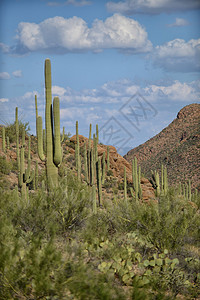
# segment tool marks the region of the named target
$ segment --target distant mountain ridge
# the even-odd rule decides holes
[[[161,170],[161,164],[167,167],[169,182],[171,184],[177,184],[186,180],[191,180],[193,189],[196,188],[200,191],[200,104],[195,103],[186,106],[179,111],[176,119],[165,128],[158,134],[146,142],[131,150],[123,157],[129,161],[130,163],[135,156],[138,158],[138,163],[141,167],[143,174],[149,178],[151,175],[151,170]]]

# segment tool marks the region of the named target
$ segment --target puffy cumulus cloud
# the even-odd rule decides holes
[[[186,20],[182,18],[176,18],[176,21],[174,23],[166,25],[169,27],[178,27],[185,26],[189,25],[189,22]]]
[[[7,98],[0,98],[0,102],[2,103],[7,102],[10,100]]]
[[[151,101],[161,101],[164,99],[175,101],[189,101],[193,102],[198,101],[198,100],[200,96],[200,92],[199,85],[200,81],[196,81],[188,83],[181,83],[181,82],[177,80],[172,83],[168,85],[150,85],[144,88],[143,92],[144,90],[145,97]]]
[[[112,12],[116,12],[124,14],[129,15],[137,13],[148,14],[157,14],[165,12],[168,13],[179,11],[185,11],[192,10],[200,8],[200,2],[197,0],[181,0],[183,1],[177,0],[123,0],[125,1],[121,1],[115,2],[111,1],[106,4],[108,11]]]
[[[56,86],[52,86],[52,93],[53,95],[62,97],[66,92],[66,89],[62,87]]]
[[[151,56],[153,59],[154,64],[165,69],[169,71],[186,72],[192,72],[200,70],[200,39],[193,39],[187,42],[182,39],[176,39],[159,46],[156,46]]]
[[[104,49],[116,49],[133,53],[147,52],[152,49],[152,45],[148,38],[147,33],[143,27],[137,21],[118,14],[115,14],[104,21],[97,19],[93,23],[91,28],[89,28],[83,19],[75,16],[71,18],[66,19],[62,17],[56,17],[47,19],[39,24],[23,22],[19,23],[16,36],[17,44],[12,49],[12,51],[18,54],[23,54],[36,51],[61,54],[71,52],[77,52],[90,51],[98,52]]]
[[[22,76],[22,71],[21,70],[17,70],[13,72],[12,71],[12,75],[17,78],[23,77]]]
[[[7,72],[1,72],[0,75],[0,79],[2,80],[6,80],[10,79],[10,74]]]

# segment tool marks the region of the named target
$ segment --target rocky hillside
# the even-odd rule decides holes
[[[132,186],[132,168],[130,163],[120,155],[117,152],[116,148],[112,146],[109,146],[110,166],[111,173],[106,177],[106,181],[102,188],[103,189],[104,199],[112,199],[114,190],[123,197],[123,188],[124,166],[126,167],[126,173],[128,186]],[[5,185],[6,189],[7,188],[13,189],[17,184],[18,180],[17,165],[16,146],[15,142],[10,145],[10,149],[3,153],[2,148],[2,140],[0,137],[0,158],[5,157],[7,162],[11,162],[10,171],[5,175],[0,174],[0,186]],[[65,166],[68,170],[70,169],[74,173],[76,173],[75,162],[75,150],[76,136],[72,136],[70,140],[66,140],[63,145],[63,162],[59,171],[61,177]],[[42,179],[43,178],[44,170],[44,162],[41,162],[37,154],[37,149],[36,138],[32,135],[31,142],[31,146],[32,168],[34,168],[37,160],[38,162],[39,173]],[[154,190],[151,184],[147,179],[142,177],[141,180],[141,184],[143,199],[145,201],[151,200],[155,199],[155,195]],[[79,135],[80,152],[83,154],[84,143],[88,144],[88,138],[81,135]],[[106,158],[107,160],[107,146],[98,144],[97,151],[98,149],[98,156],[103,156],[104,151],[106,154]],[[28,137],[26,135],[26,147],[25,154],[27,151]],[[82,166],[82,180],[84,181],[84,169]],[[25,168],[27,163],[27,159],[25,159]],[[83,156],[82,158],[82,164],[83,166]],[[93,142],[91,139],[91,146]]]
[[[151,170],[161,170],[161,164],[167,167],[169,183],[172,184],[178,184],[179,182],[183,182],[190,179],[192,182],[192,189],[196,188],[200,191],[200,104],[191,104],[180,110],[175,120],[158,134],[143,144],[129,151],[124,157],[130,162],[136,156],[140,165],[141,165],[142,173],[149,178],[151,175]]]

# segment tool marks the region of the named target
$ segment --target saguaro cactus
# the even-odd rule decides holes
[[[124,165],[124,199],[126,203],[127,201],[127,185],[126,172],[126,168]]]
[[[85,179],[87,183],[89,183],[88,172],[88,167],[87,156],[87,152],[86,143],[84,143],[84,167]]]
[[[105,182],[106,167],[105,160],[105,152],[103,152],[102,165],[102,184],[106,183]]]
[[[101,159],[99,156],[97,163],[96,161],[97,173],[96,171],[97,175],[97,180],[98,196],[99,206],[101,205],[102,201],[102,176],[101,163]]]
[[[60,129],[60,119],[59,98],[55,97],[53,101],[53,112],[52,109],[52,103],[51,80],[51,63],[49,59],[45,59],[45,93],[46,97],[45,120],[46,145],[46,157],[44,156],[43,149],[43,138],[42,123],[42,119],[39,115],[37,118],[37,126],[38,148],[38,153],[41,160],[45,161],[46,167],[47,182],[47,186],[48,190],[50,190],[58,185],[58,168],[61,162],[61,152]]]
[[[96,124],[96,133],[97,145],[99,142],[99,135],[98,124]]]
[[[5,127],[2,127],[2,149],[5,154],[6,151],[6,145],[5,132]]]
[[[165,166],[164,171],[164,195],[166,195],[168,191],[168,184],[167,173],[167,169]]]
[[[107,146],[107,170],[108,172],[110,168],[110,164],[109,153],[109,146]]]
[[[76,149],[76,162],[77,170],[77,174],[79,181],[81,178],[81,164],[80,153],[79,140],[78,125],[78,121],[76,121],[76,146],[77,144]]]

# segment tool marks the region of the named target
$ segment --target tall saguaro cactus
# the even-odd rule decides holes
[[[5,154],[6,151],[6,145],[5,132],[5,127],[2,127],[2,149]]]
[[[52,109],[52,103],[51,80],[51,64],[50,59],[45,59],[45,93],[46,97],[45,120],[45,130],[46,136],[45,134],[46,142],[45,140],[46,148],[46,158],[43,151],[43,138],[42,123],[42,119],[39,115],[37,118],[37,126],[38,148],[38,152],[40,159],[46,163],[47,186],[48,190],[50,190],[58,185],[58,168],[61,162],[61,152],[60,129],[60,117],[59,98],[55,97],[53,101],[53,112]]]

